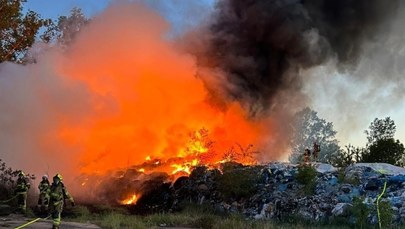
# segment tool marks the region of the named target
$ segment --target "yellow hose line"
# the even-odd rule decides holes
[[[16,198],[18,196],[16,195],[11,198],[7,200],[4,200],[0,201],[0,203],[6,203]]]
[[[378,197],[376,202],[378,203],[376,203],[377,207],[377,212],[379,224],[379,228],[381,229],[382,228],[380,216],[379,206],[379,202],[382,197],[385,193],[387,184],[387,182],[385,179],[384,187],[382,192]]]
[[[45,218],[37,218],[24,224],[20,226],[15,228],[16,229],[20,229],[32,224],[42,219],[43,220],[45,220],[49,218],[51,216],[49,216]]]

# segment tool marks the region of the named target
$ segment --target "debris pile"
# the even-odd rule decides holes
[[[339,169],[327,164],[317,163],[309,165],[300,165],[285,163],[274,162],[266,165],[246,166],[234,163],[226,163],[219,169],[211,169],[202,166],[194,169],[189,176],[180,177],[173,184],[165,183],[157,186],[148,193],[144,193],[133,209],[156,209],[174,211],[180,209],[182,203],[209,204],[217,211],[227,213],[241,213],[250,219],[282,219],[293,215],[311,221],[320,221],[329,220],[335,217],[344,217],[353,222],[356,217],[350,212],[353,208],[353,202],[358,198],[369,210],[367,217],[369,223],[378,223],[376,202],[386,182],[386,190],[380,201],[389,203],[392,209],[394,223],[404,223],[405,215],[405,169],[387,164],[381,163],[361,163],[350,166],[345,169]],[[311,166],[316,172],[313,178],[314,182],[304,183],[298,181],[297,177],[300,166]]]

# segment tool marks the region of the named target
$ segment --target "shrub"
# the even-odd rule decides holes
[[[240,167],[234,167],[230,166],[223,169],[223,174],[218,179],[218,190],[221,192],[225,199],[239,199],[247,197],[255,191],[257,182],[259,178],[257,169],[253,167],[246,168]]]
[[[20,170],[14,170],[10,167],[7,166],[5,162],[1,159],[0,160],[0,200],[8,199],[12,197],[14,192],[15,183],[18,177],[18,172],[19,174]],[[27,174],[27,178],[34,180],[35,176],[31,174]],[[32,190],[32,189],[33,188],[29,189]]]
[[[354,198],[353,202],[353,206],[350,211],[353,216],[355,219],[355,224],[356,228],[366,228],[367,224],[367,220],[369,213],[370,215],[370,210],[366,204],[364,202],[363,204],[364,198]]]
[[[304,190],[305,194],[309,195],[314,193],[315,186],[316,184],[316,180],[315,180],[317,172],[316,169],[309,165],[302,165],[298,167],[298,171],[295,178],[300,183],[304,185]]]
[[[390,228],[392,225],[392,221],[394,212],[393,211],[391,205],[388,201],[381,201],[380,203],[379,201],[378,208],[380,213],[380,217],[381,223],[382,228]]]

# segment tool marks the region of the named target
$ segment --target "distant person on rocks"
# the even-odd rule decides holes
[[[318,158],[320,150],[320,145],[315,142],[313,144],[313,158],[315,162],[319,159]]]
[[[42,178],[42,180],[38,186],[39,191],[38,208],[41,212],[47,212],[48,210],[49,203],[50,197],[50,183],[47,175],[43,175]]]
[[[307,149],[309,148],[305,149],[304,154],[304,162],[307,163],[310,161],[310,157],[311,153],[309,149]]]
[[[53,178],[53,182],[50,188],[50,199],[49,208],[51,216],[53,220],[53,229],[58,229],[61,223],[61,214],[63,210],[63,207],[65,199],[68,199],[71,203],[73,207],[75,204],[73,199],[66,189],[62,181],[62,177],[60,174],[56,174]]]
[[[17,184],[15,189],[14,192],[15,195],[17,199],[18,207],[18,211],[19,211],[23,214],[27,213],[26,212],[26,209],[27,195],[30,185],[29,181],[27,177],[22,170],[18,174]]]

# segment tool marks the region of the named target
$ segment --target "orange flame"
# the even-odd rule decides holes
[[[79,118],[67,118],[65,114],[61,115],[56,134],[64,147],[72,150],[68,153],[76,156],[73,161],[80,163],[80,173],[89,174],[96,173],[101,174],[108,171],[139,165],[136,170],[141,173],[158,171],[174,174],[179,172],[190,173],[193,167],[199,164],[214,164],[222,160],[233,159],[242,163],[251,163],[255,158],[249,158],[243,153],[230,157],[226,153],[237,144],[244,146],[254,144],[257,148],[264,144],[263,137],[268,137],[271,126],[261,120],[249,120],[242,106],[235,102],[226,102],[211,98],[202,80],[196,77],[199,70],[193,57],[178,50],[172,42],[164,38],[169,25],[154,12],[136,4],[115,6],[93,19],[83,32],[77,35],[68,52],[64,53],[55,68],[61,77],[60,81],[65,81],[72,85],[79,85],[84,97],[82,106],[86,108],[85,112],[77,111]]]
[[[135,194],[132,194],[130,197],[122,201],[121,200],[121,204],[128,205],[132,205],[136,204],[137,201],[139,197]]]

